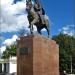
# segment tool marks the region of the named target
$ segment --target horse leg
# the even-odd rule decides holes
[[[50,29],[49,24],[49,23],[48,19],[45,19],[46,27],[45,27],[47,31],[48,34],[48,38],[50,38],[50,34],[49,27]]]
[[[47,26],[46,29],[48,34],[48,38],[50,38],[50,34],[49,29]]]
[[[32,35],[33,33],[33,26],[37,21],[37,19],[34,19],[30,24],[29,28],[30,26],[30,31]]]
[[[30,25],[30,31],[32,35],[33,33],[33,25]]]
[[[38,27],[37,30],[40,35],[41,33],[41,31]]]

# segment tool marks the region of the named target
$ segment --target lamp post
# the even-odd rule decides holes
[[[70,57],[71,69],[71,75],[73,71],[72,62],[72,54]]]

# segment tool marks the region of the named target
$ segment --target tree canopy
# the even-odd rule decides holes
[[[11,46],[6,46],[6,50],[3,52],[2,57],[2,58],[6,59],[13,56],[16,56],[16,45],[9,45]]]
[[[71,73],[71,71],[73,71],[74,74],[75,72],[75,38],[72,36],[70,36],[65,34],[61,34],[61,33],[58,35],[53,37],[53,40],[55,40],[59,46],[59,56],[60,58],[59,59],[60,63],[59,61],[60,65],[59,63],[60,69],[60,71],[66,70],[67,72]],[[72,70],[72,69],[73,69],[74,70]]]

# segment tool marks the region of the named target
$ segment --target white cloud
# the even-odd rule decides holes
[[[14,1],[12,0],[1,0],[1,4],[3,5],[7,5],[12,3]]]
[[[3,52],[4,50],[5,52],[6,46],[2,46],[1,48],[0,46],[1,55]]]
[[[70,28],[67,26],[62,28],[64,30],[68,30]]]
[[[0,57],[2,54],[4,50],[5,52],[6,46],[9,46],[15,43],[18,38],[18,36],[17,35],[13,35],[11,39],[6,39],[3,43],[4,45],[0,47]]]
[[[18,36],[16,35],[12,35],[14,36],[10,39],[6,39],[3,43],[4,45],[9,46],[15,43],[16,41],[17,38],[18,40]]]
[[[0,18],[1,16],[0,23],[1,25],[0,26],[1,30],[0,31],[3,32],[13,32],[14,30],[14,32],[19,30],[20,29],[24,27],[27,29],[28,29],[28,25],[29,25],[27,17],[27,14],[25,8],[26,8],[26,4],[25,0],[18,2],[17,3],[12,5],[13,1],[14,0],[1,0],[0,7],[1,5],[1,10],[0,8],[1,12]],[[16,14],[17,14],[17,15],[16,16]]]
[[[0,41],[3,41],[5,38],[4,37],[0,35]]]
[[[65,26],[61,29],[59,29],[59,32],[62,32],[63,34],[67,34],[71,36],[75,36],[75,25],[67,25]]]

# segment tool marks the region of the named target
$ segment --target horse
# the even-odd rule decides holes
[[[27,2],[26,6],[26,10],[28,14],[27,17],[29,22],[29,26],[31,34],[33,34],[33,25],[35,25],[39,34],[41,34],[41,31],[44,27],[47,31],[48,35],[48,37],[50,37],[49,26],[49,21],[47,17],[46,18],[46,14],[44,18],[45,23],[43,24],[40,17],[35,11],[33,7],[31,2]]]

